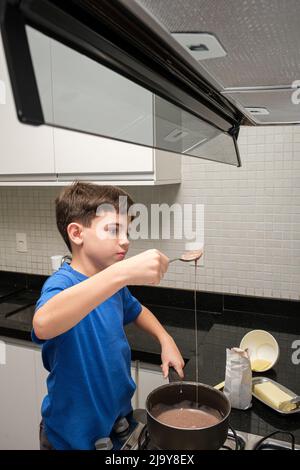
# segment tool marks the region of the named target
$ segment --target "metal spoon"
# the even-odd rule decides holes
[[[180,257],[171,259],[169,262],[170,263],[174,261],[178,260],[186,262],[197,261],[203,254],[203,250],[201,249],[197,250],[190,250],[183,253]]]

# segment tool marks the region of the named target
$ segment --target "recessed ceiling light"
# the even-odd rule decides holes
[[[207,33],[173,33],[172,35],[180,44],[184,46],[193,57],[198,61],[206,59],[210,59],[227,56],[227,54],[217,38],[213,34]]]

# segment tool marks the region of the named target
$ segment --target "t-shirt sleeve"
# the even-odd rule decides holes
[[[140,302],[132,295],[127,287],[125,287],[121,290],[123,290],[123,298],[124,318],[123,323],[125,325],[129,323],[134,321],[142,311],[142,306]]]
[[[67,277],[63,276],[56,276],[56,279],[49,278],[45,283],[42,289],[41,294],[35,306],[35,313],[49,300],[53,297],[67,288],[73,285]],[[35,333],[34,328],[32,328],[31,334],[31,338],[34,343],[42,345],[48,340],[43,340],[38,338]]]

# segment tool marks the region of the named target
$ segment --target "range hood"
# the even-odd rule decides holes
[[[300,43],[300,30],[299,26],[300,10],[300,0],[257,0],[251,1],[219,0],[138,0],[140,4],[163,25],[176,41],[178,49],[184,48],[194,63],[194,69],[216,87],[218,91],[242,111],[250,120],[259,125],[273,125],[300,124]]]
[[[14,94],[17,114],[20,121],[31,126],[45,124],[130,142],[238,166],[240,162],[237,141],[240,125],[254,125],[256,121],[240,100],[233,99],[234,92],[221,87],[217,80],[191,55],[191,51],[175,37],[169,23],[175,7],[185,8],[185,3],[174,1],[158,1],[60,0],[6,0],[1,3],[0,17],[2,38]],[[218,59],[206,59],[207,61],[224,60],[225,48],[209,33],[208,41]],[[209,53],[206,44],[197,44],[192,52]],[[192,2],[198,9],[202,3],[208,5],[214,2]],[[257,102],[250,101],[251,106],[256,107]],[[176,33],[180,32],[176,24]]]

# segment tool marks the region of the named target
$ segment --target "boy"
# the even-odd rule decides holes
[[[133,203],[128,194],[119,188],[111,186],[101,186],[77,182],[63,190],[56,200],[56,217],[58,229],[72,254],[72,261],[70,265],[66,263],[44,283],[33,320],[32,340],[43,345],[42,356],[44,367],[50,372],[47,381],[48,393],[42,403],[42,419],[40,431],[41,449],[69,450],[74,449],[90,450],[95,449],[95,442],[100,438],[109,436],[116,421],[121,417],[130,416],[132,396],[136,388],[130,374],[130,350],[123,326],[130,322],[150,334],[160,343],[163,375],[167,378],[169,366],[173,366],[182,378],[184,361],[174,341],[151,312],[131,295],[126,285],[158,284],[167,270],[169,259],[157,250],[149,250],[125,260],[125,256],[129,246],[127,229],[130,218],[127,211],[119,210],[119,196],[126,197],[128,210]]]

